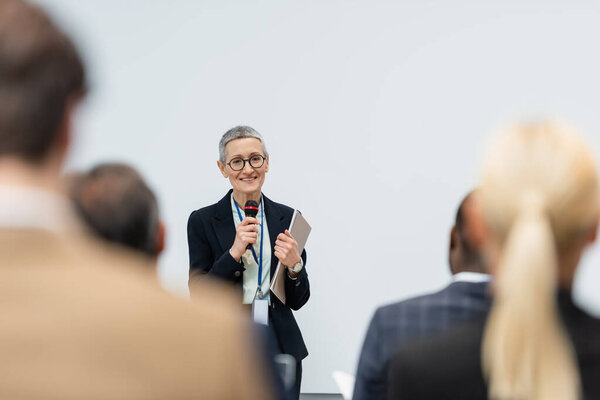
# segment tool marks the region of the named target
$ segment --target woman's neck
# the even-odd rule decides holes
[[[239,207],[244,207],[247,201],[252,200],[260,204],[261,192],[253,193],[244,193],[238,192],[234,190],[233,193],[233,197]]]

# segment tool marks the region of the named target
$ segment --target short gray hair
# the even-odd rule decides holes
[[[263,139],[260,133],[259,133],[254,129],[248,126],[237,126],[230,129],[224,134],[220,140],[219,145],[219,158],[222,163],[225,163],[225,149],[227,144],[233,140],[243,138],[254,138],[258,139],[261,143],[263,148],[264,155],[268,157],[268,153]]]

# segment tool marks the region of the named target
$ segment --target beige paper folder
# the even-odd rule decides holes
[[[311,226],[307,222],[299,211],[295,210],[288,230],[297,242],[298,244],[298,250],[301,255],[311,230]],[[286,304],[285,287],[285,280],[286,268],[281,265],[281,262],[278,263],[270,285],[271,290],[283,304]]]

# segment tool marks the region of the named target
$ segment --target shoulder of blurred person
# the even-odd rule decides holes
[[[484,378],[481,360],[481,347],[488,315],[483,315],[471,321],[452,328],[441,334],[406,342],[396,350],[388,366],[388,379],[389,385],[387,393],[389,399],[455,399],[472,400],[488,398],[488,387]],[[574,304],[570,293],[563,291],[558,294],[557,303],[566,329],[570,336],[581,367],[581,381],[585,399],[600,398],[600,387],[597,383],[597,378],[600,374],[600,343],[597,338],[600,333],[600,319],[593,317]],[[434,384],[420,384],[424,381],[436,382]]]
[[[60,196],[60,175],[71,141],[71,126],[75,107],[85,92],[85,71],[77,50],[71,41],[42,10],[22,0],[1,0],[0,5],[0,324],[0,350],[3,360],[0,370],[0,398],[116,399],[215,398],[259,399],[271,397],[270,389],[255,362],[254,352],[247,334],[250,330],[237,307],[215,296],[203,306],[175,298],[158,287],[154,272],[145,267],[149,259],[89,237],[77,225],[65,199]]]
[[[454,282],[440,291],[416,297],[379,307],[375,312],[369,324],[365,337],[358,365],[353,400],[372,399],[384,399],[387,389],[387,368],[389,363],[398,347],[417,339],[430,337],[449,329],[454,325],[486,315],[491,303],[487,291],[488,282],[469,283],[465,282]]]
[[[242,332],[250,332],[239,307],[224,294],[205,281],[198,296],[211,298],[193,304],[177,298],[157,288],[155,277],[146,266],[147,259],[125,249],[107,244],[85,236],[58,235],[44,231],[2,229],[0,233],[0,287],[0,319],[4,328],[0,333],[0,349],[5,361],[0,369],[0,393],[4,398],[27,394],[27,398],[45,398],[49,392],[63,398],[188,398],[200,395],[204,398],[270,398],[269,387],[259,383],[267,381],[260,369],[254,367],[250,341]]]
[[[387,379],[386,368],[396,349],[407,341],[429,336],[442,332],[455,324],[470,320],[486,314],[491,303],[488,293],[488,275],[484,274],[483,262],[479,254],[480,251],[471,228],[472,224],[479,216],[473,209],[470,193],[461,202],[456,214],[455,223],[450,232],[449,259],[450,269],[453,275],[452,283],[436,292],[418,296],[380,307],[375,311],[366,333],[358,365],[353,400],[384,399],[387,389]]]
[[[474,320],[451,328],[445,332],[425,338],[420,338],[405,342],[392,354],[386,372],[388,384],[384,393],[385,398],[392,400],[401,399],[448,399],[479,400],[488,398],[486,385],[482,373],[480,356],[481,338],[485,326],[486,316],[480,316]],[[415,382],[435,382],[435,384],[415,384]]]

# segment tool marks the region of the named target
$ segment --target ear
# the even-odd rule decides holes
[[[457,271],[453,270],[455,269],[459,250],[458,245],[458,234],[456,230],[456,226],[453,226],[451,230],[450,236],[450,240],[448,258],[449,262],[450,272],[454,275]]]
[[[593,225],[590,229],[587,240],[587,244],[589,245],[595,243],[597,239],[598,235],[599,220],[597,218]]]
[[[62,165],[67,153],[71,146],[73,126],[73,122],[76,109],[79,104],[82,97],[80,94],[70,96],[66,103],[62,119],[56,139],[55,146],[56,155],[58,156],[59,164]]]
[[[269,171],[269,155],[267,154],[265,162],[265,173]]]
[[[61,157],[61,159],[64,159],[71,145],[72,139],[72,111],[68,111],[69,116],[65,116],[66,121],[65,122],[62,129],[61,129],[57,138],[57,145],[58,153]]]
[[[217,165],[222,175],[226,178],[228,178],[228,175],[225,169],[225,165],[219,160],[217,161]]]
[[[164,222],[160,219],[158,226],[158,230],[156,238],[156,247],[155,245],[156,252],[156,256],[158,256],[164,251],[165,245],[166,230]]]
[[[450,244],[449,249],[451,252],[456,248],[457,244],[457,240],[456,236],[457,234],[456,230],[456,226],[453,226],[451,230],[450,237]]]

